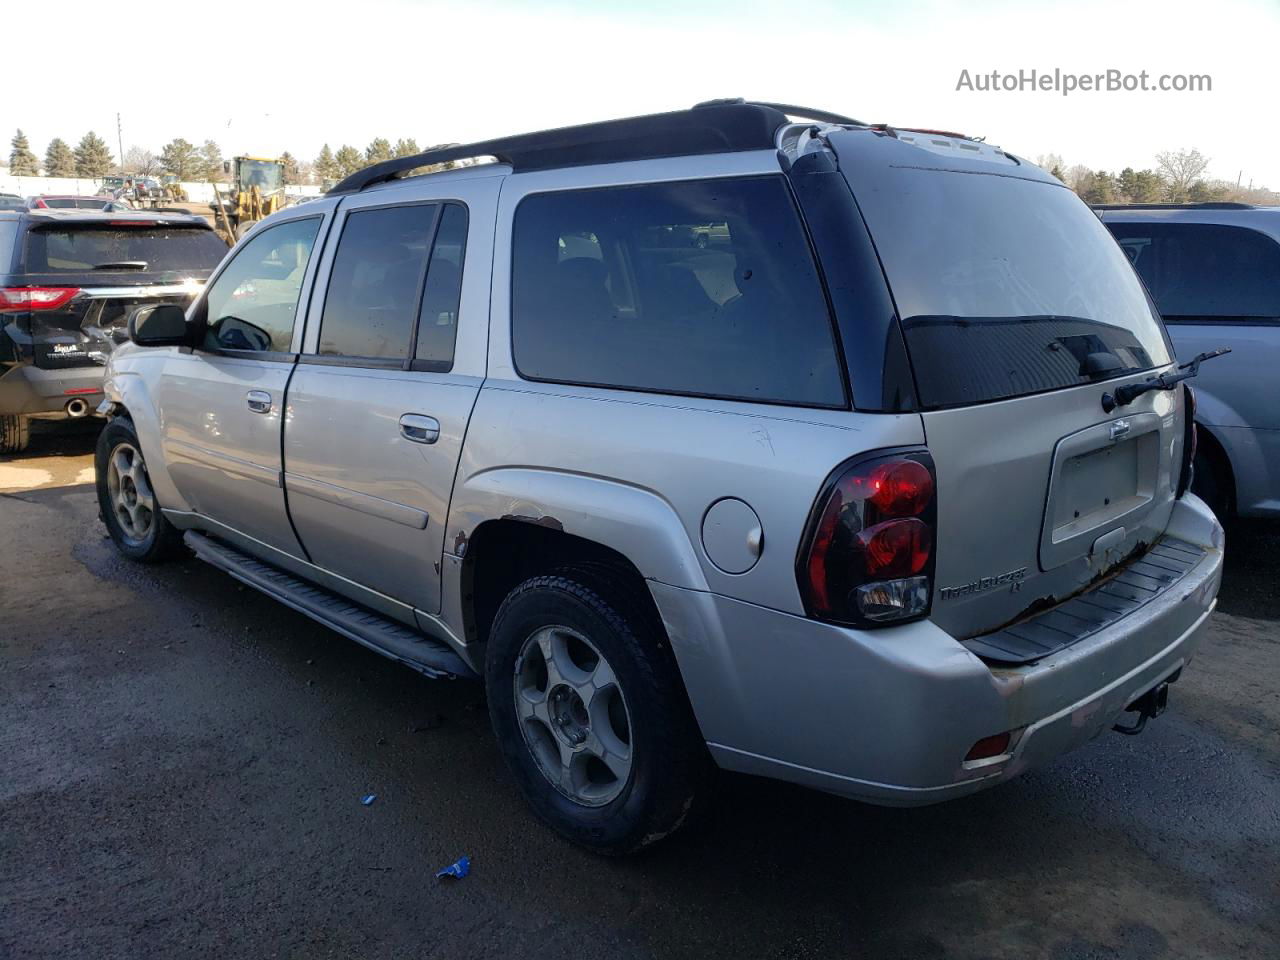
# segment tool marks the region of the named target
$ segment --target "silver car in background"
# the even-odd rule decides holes
[[[1199,443],[1193,487],[1222,516],[1280,518],[1280,325],[1280,208],[1233,203],[1163,204],[1100,207],[1102,217],[1135,266],[1153,296],[1181,360],[1221,347],[1231,348],[1232,354],[1205,366],[1195,385]]]
[[[428,674],[482,678],[503,757],[533,810],[567,838],[604,854],[632,852],[676,830],[701,804],[716,765],[894,806],[935,803],[994,785],[1120,724],[1133,733],[1160,711],[1215,608],[1223,555],[1221,527],[1189,491],[1190,424],[1169,341],[1132,268],[1093,213],[1054,178],[1010,153],[958,135],[898,130],[804,108],[721,101],[687,110],[446,148],[369,167],[320,199],[267,218],[235,247],[188,312],[164,306],[134,315],[130,344],[111,355],[96,463],[101,512],[118,549],[136,561],[160,560],[185,544],[205,560],[364,645]],[[413,176],[471,156],[495,162]]]

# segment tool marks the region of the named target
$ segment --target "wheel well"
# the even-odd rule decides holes
[[[1213,464],[1218,473],[1218,478],[1224,487],[1228,502],[1228,509],[1234,514],[1236,502],[1236,483],[1230,459],[1221,443],[1213,433],[1202,424],[1197,423],[1197,443]]]
[[[498,609],[509,592],[525,580],[569,565],[588,564],[607,574],[611,581],[630,589],[646,607],[658,625],[662,622],[644,579],[637,568],[624,555],[609,547],[538,522],[513,519],[495,519],[480,524],[468,541],[462,567],[461,586],[464,626],[468,643],[484,644]]]

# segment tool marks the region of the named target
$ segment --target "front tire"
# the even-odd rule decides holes
[[[127,418],[116,418],[107,423],[98,438],[95,454],[95,476],[100,514],[117,549],[129,559],[144,563],[158,563],[178,555],[182,552],[182,534],[164,517],[154,493],[133,424]]]
[[[0,415],[0,453],[17,453],[26,449],[29,443],[29,418],[21,415]]]
[[[594,577],[595,571],[570,569],[524,581],[507,596],[495,617],[486,656],[486,684],[491,719],[505,759],[524,796],[540,818],[566,838],[599,854],[617,855],[635,852],[679,828],[707,791],[710,763],[664,633],[644,604],[616,578]]]

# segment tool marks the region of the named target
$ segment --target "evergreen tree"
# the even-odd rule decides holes
[[[337,152],[334,159],[336,169],[335,176],[339,178],[343,178],[368,166],[364,156],[355,148],[349,145],[343,145]]]
[[[94,132],[90,131],[84,135],[74,151],[76,176],[83,178],[99,178],[105,176],[110,170],[113,164],[113,158],[105,141]]]
[[[416,155],[422,152],[418,146],[414,138],[402,139],[397,141],[392,151],[392,156],[397,158]]]
[[[365,157],[366,165],[370,165],[391,159],[392,155],[391,146],[388,140],[384,138],[375,138],[365,150]]]
[[[281,155],[281,160],[283,164],[283,183],[287,185],[294,185],[301,182],[301,176],[298,161],[287,151]]]
[[[9,173],[14,176],[38,176],[38,161],[36,155],[32,152],[26,136],[20,128],[11,141],[11,151],[9,161]]]
[[[224,179],[223,158],[220,147],[216,142],[206,139],[200,150],[200,158],[203,169],[203,178],[208,181],[216,182]]]
[[[338,168],[332,151],[326,142],[322,147],[314,162],[314,171],[317,177],[323,179],[336,179],[338,175]]]
[[[76,173],[76,165],[75,156],[69,145],[60,138],[54,138],[47,147],[45,158],[45,175],[51,177],[74,177]]]
[[[194,145],[182,138],[178,138],[171,141],[162,148],[160,158],[161,164],[167,172],[177,177],[178,181],[188,181],[204,173],[205,160]]]

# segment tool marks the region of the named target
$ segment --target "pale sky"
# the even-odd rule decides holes
[[[92,128],[116,150],[116,112],[122,113],[125,148],[138,144],[157,152],[168,138],[216,139],[225,155],[290,153],[309,161],[323,144],[365,146],[375,136],[414,137],[423,146],[684,107],[709,98],[738,96],[828,108],[867,121],[955,130],[985,138],[1029,159],[1050,151],[1095,168],[1154,166],[1157,151],[1195,146],[1211,158],[1211,176],[1280,189],[1280,127],[1275,122],[1280,33],[1280,0],[1083,0],[836,2],[829,0],[685,0],[532,2],[408,0],[278,0],[257,5],[168,2],[139,17],[95,2],[11,3],[5,9],[4,92],[0,99],[0,147],[22,126],[39,156],[56,135],[74,143]],[[1212,92],[983,93],[955,90],[960,73],[1032,69],[1043,71],[1210,74]]]

